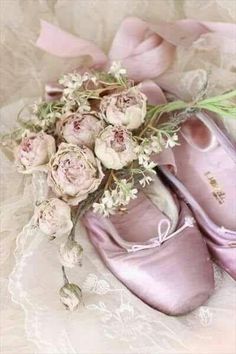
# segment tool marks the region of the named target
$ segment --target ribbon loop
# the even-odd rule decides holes
[[[184,220],[184,224],[176,231],[170,234],[169,233],[171,226],[170,220],[168,219],[163,219],[159,222],[158,227],[158,236],[153,238],[148,241],[151,243],[133,245],[132,247],[127,249],[129,253],[152,248],[160,247],[163,243],[172,238],[181,232],[185,229],[191,227],[193,227],[195,222],[194,218],[190,216],[186,216]],[[167,224],[166,225],[168,226],[166,228],[163,232],[162,229],[163,225]]]

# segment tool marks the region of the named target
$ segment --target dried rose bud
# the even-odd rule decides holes
[[[81,245],[77,242],[73,240],[68,239],[65,243],[61,244],[59,250],[59,254],[61,263],[66,267],[73,268],[71,267],[77,266],[81,266],[81,264],[83,249]]]
[[[78,309],[79,306],[82,302],[82,292],[80,288],[80,287],[75,284],[71,283],[67,283],[59,290],[60,299],[65,308],[70,311],[74,311]]]
[[[34,214],[36,222],[42,232],[47,235],[53,238],[69,234],[73,226],[71,218],[71,209],[66,203],[61,200],[57,198],[51,198],[44,201],[36,206],[35,210],[35,214]]]

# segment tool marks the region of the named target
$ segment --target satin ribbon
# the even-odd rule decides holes
[[[236,24],[213,22],[203,22],[187,19],[169,23],[150,24],[138,18],[129,17],[122,22],[113,40],[108,56],[95,44],[71,34],[41,19],[41,31],[36,46],[56,56],[67,58],[71,57],[90,56],[93,62],[93,68],[105,68],[113,61],[120,61],[122,65],[127,71],[129,77],[137,82],[156,78],[165,72],[169,67],[173,61],[176,47],[179,46],[189,47],[201,39],[205,49],[215,47],[224,52],[236,53]]]

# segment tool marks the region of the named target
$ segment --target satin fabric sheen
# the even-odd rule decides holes
[[[170,92],[175,92],[177,88],[172,81],[172,87],[163,74],[174,60],[175,52],[175,47],[180,46],[189,47],[203,35],[208,34],[208,48],[217,45],[222,52],[227,52],[236,53],[236,47],[231,43],[236,36],[236,24],[207,22],[202,22],[186,19],[170,23],[151,24],[134,17],[127,17],[121,24],[113,40],[109,53],[107,57],[102,50],[93,43],[85,40],[66,32],[55,26],[45,21],[41,20],[41,32],[36,44],[40,48],[54,55],[62,57],[78,57],[86,55],[92,58],[92,68],[105,68],[109,66],[112,61],[120,61],[123,67],[127,70],[128,76],[137,82],[149,79],[153,79],[162,76],[156,81],[166,90]]]
[[[172,315],[182,315],[196,308],[206,301],[212,293],[214,289],[213,269],[205,243],[199,230],[196,224],[192,227],[184,230],[178,235],[167,241],[159,247],[140,251],[133,253],[128,253],[126,249],[116,242],[117,236],[117,229],[121,230],[120,224],[116,229],[116,223],[113,223],[109,220],[96,215],[90,212],[84,217],[84,222],[88,232],[89,238],[105,264],[131,291],[146,303],[162,312]],[[152,218],[157,222],[147,223],[145,212],[146,203],[144,202],[141,207],[143,212],[139,214],[139,223],[146,225],[139,231],[154,235],[157,231],[158,217],[158,211]],[[119,236],[121,239],[130,229],[135,232],[134,225],[137,221],[135,213],[131,216],[123,226],[122,232]],[[192,214],[187,206],[181,201],[180,208],[179,221],[177,229],[182,226],[184,218]]]
[[[195,142],[191,141],[191,137],[186,137],[186,133],[184,130],[184,137],[180,137],[181,144],[173,149],[173,158],[175,162],[175,176],[166,169],[163,170],[165,174],[189,204],[194,212],[196,218],[205,234],[205,238],[213,260],[236,280],[236,184],[235,180],[236,168],[236,151],[232,144],[211,119],[207,115],[199,114],[197,116],[213,138],[209,138],[209,147],[205,146],[203,150],[197,147]],[[216,198],[215,194],[218,190],[223,193],[221,203]],[[189,120],[187,125],[191,124],[191,120]],[[213,185],[210,184],[213,177]]]

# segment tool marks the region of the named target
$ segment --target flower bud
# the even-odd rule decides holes
[[[44,234],[50,236],[53,240],[53,238],[63,236],[69,234],[73,226],[71,219],[71,212],[70,208],[66,203],[61,200],[57,198],[51,198],[44,201],[35,207],[35,219],[40,229]]]
[[[59,254],[61,263],[66,267],[73,268],[71,267],[77,266],[81,266],[81,262],[83,250],[82,246],[77,242],[73,240],[68,239],[65,243],[61,244],[59,250]]]
[[[79,306],[82,302],[82,292],[80,288],[80,287],[75,284],[71,283],[67,283],[61,288],[59,292],[60,296],[60,300],[67,310],[72,311],[73,311],[77,310]]]

